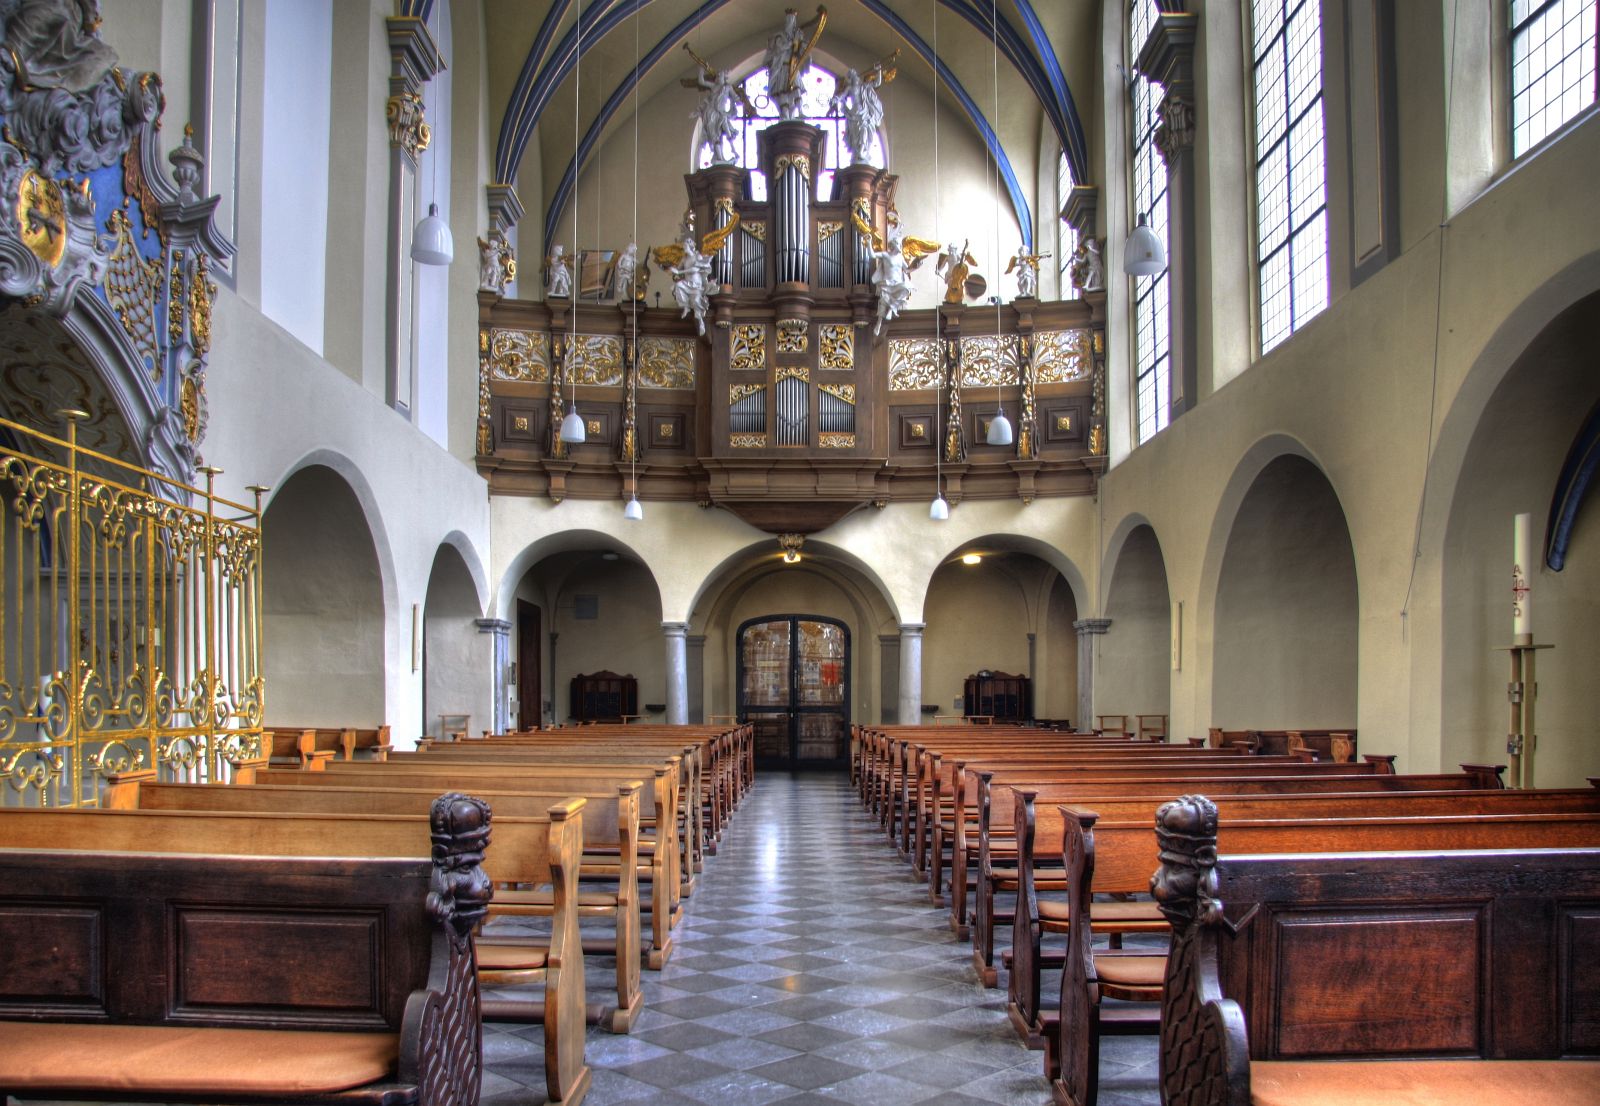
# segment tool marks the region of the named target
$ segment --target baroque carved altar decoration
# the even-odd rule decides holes
[[[495,493],[624,500],[636,485],[639,497],[721,507],[772,533],[812,533],[869,504],[928,501],[938,462],[947,501],[1091,494],[1104,467],[1103,290],[1091,286],[1075,299],[1039,301],[1036,274],[1044,255],[1025,242],[1011,258],[1021,294],[1010,304],[975,303],[987,289],[972,250],[984,248],[983,223],[947,229],[943,243],[913,235],[933,225],[932,213],[897,209],[898,176],[864,156],[882,108],[876,88],[893,77],[894,57],[840,79],[831,110],[851,133],[845,165],[824,165],[824,131],[798,117],[785,90],[827,25],[822,8],[810,21],[788,13],[762,63],[781,118],[761,120],[754,164],[740,164],[724,127],[740,98],[723,64],[691,54],[683,83],[705,94],[685,131],[697,126],[711,163],[685,178],[687,209],[676,243],[637,251],[673,279],[672,298],[640,296],[632,280],[617,286],[613,302],[480,298],[481,397],[477,463]],[[575,445],[560,442],[556,430],[573,385],[589,436]],[[1013,445],[989,446],[985,432],[997,396],[1019,427]],[[491,189],[492,221],[521,208]],[[754,200],[754,171],[765,174],[766,198]],[[613,348],[604,374],[592,368],[601,348]]]

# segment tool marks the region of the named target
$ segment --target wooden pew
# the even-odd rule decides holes
[[[1053,1096],[1063,1106],[1079,1106],[1092,1101],[1098,1066],[1098,1035],[1105,1025],[1102,998],[1162,998],[1162,982],[1173,965],[1165,963],[1150,985],[1149,957],[1142,958],[1133,972],[1133,960],[1092,951],[1093,892],[1140,889],[1150,881],[1140,873],[1160,867],[1163,858],[1186,843],[1152,834],[1148,822],[1101,823],[1093,811],[1068,807],[1064,816],[1069,917],[1084,924],[1069,924],[1061,987],[1059,1077],[1053,1080]],[[1366,852],[1431,852],[1443,849],[1592,849],[1600,846],[1600,814],[1525,814],[1459,816],[1332,818],[1303,822],[1240,819],[1223,823],[1211,839],[1225,854],[1288,854],[1287,867],[1309,864],[1310,854]],[[1413,965],[1379,1001],[1387,1010],[1414,998],[1423,978]],[[1346,948],[1398,968],[1410,952],[1393,948],[1376,949],[1362,939]],[[1472,912],[1437,902],[1454,895],[1456,888],[1445,882],[1432,899],[1435,919],[1450,916],[1465,922]],[[1339,945],[1313,937],[1303,950],[1314,961],[1314,948]],[[1487,950],[1482,945],[1462,960],[1477,962]],[[1386,926],[1376,923],[1362,937],[1376,937]],[[1389,927],[1399,947],[1401,926]],[[1470,923],[1455,930],[1464,940]],[[1124,973],[1140,983],[1137,987],[1123,981]],[[1169,826],[1192,819],[1180,814]],[[1329,929],[1341,927],[1330,914]],[[1275,941],[1282,929],[1272,926]]]
[[[30,850],[72,848],[111,853],[152,852],[266,857],[350,855],[369,858],[415,857],[429,853],[429,820],[409,815],[292,814],[191,811],[0,809],[0,847]],[[543,818],[502,816],[494,820],[493,836],[483,842],[482,871],[493,882],[549,884],[555,889],[556,910],[548,949],[513,949],[519,982],[536,971],[545,979],[544,1024],[547,1093],[553,1102],[574,1103],[585,1095],[591,1075],[583,1057],[585,995],[580,936],[576,908],[578,859],[581,852],[583,799],[572,799],[552,806]],[[485,983],[498,982],[487,953],[490,943],[478,940],[477,966]],[[343,938],[347,948],[370,949],[370,923],[363,923],[357,936]],[[293,962],[297,952],[273,947],[270,954]],[[453,876],[434,890],[443,896],[456,883]],[[324,971],[325,950],[315,951],[316,971]],[[188,893],[204,898],[203,884]]]
[[[1157,823],[1161,851],[1152,889],[1174,931],[1163,991],[1160,1067],[1162,1102],[1198,1106],[1271,1101],[1276,1106],[1387,1106],[1391,1103],[1513,1102],[1537,1106],[1600,1101],[1600,1062],[1564,1058],[1597,1054],[1595,997],[1599,992],[1600,851],[1589,847],[1489,851],[1311,856],[1238,855],[1207,799],[1194,796],[1163,808]],[[1057,1086],[1056,1101],[1083,1101],[1074,1086]]]
[[[367,788],[490,791],[525,790],[541,793],[556,791],[579,794],[612,788],[644,775],[648,778],[640,803],[640,824],[653,823],[656,835],[648,839],[641,828],[638,875],[651,889],[647,904],[641,895],[641,908],[649,912],[651,937],[645,964],[657,971],[669,960],[672,948],[671,926],[680,907],[679,890],[682,886],[677,821],[668,812],[676,810],[676,773],[669,767],[618,770],[615,766],[577,767],[442,762],[428,763],[413,760],[376,765],[361,762],[331,764],[325,773],[270,771],[258,773],[257,784],[288,786],[343,786]],[[587,864],[594,870],[601,859],[591,852]]]
[[[493,893],[479,866],[490,820],[487,808],[461,796],[444,796],[431,806],[431,841],[404,858],[362,859],[290,856],[189,855],[72,848],[0,848],[0,939],[7,949],[7,984],[0,1005],[6,1049],[0,1051],[0,1095],[70,1100],[251,1101],[449,1106],[478,1100],[483,1071],[479,1002],[473,934]],[[302,959],[291,951],[310,940],[325,951]]]
[[[1040,970],[1047,965],[1042,940],[1044,933],[1064,934],[1070,922],[1064,895],[1051,897],[1040,894],[1043,870],[1052,872],[1047,886],[1065,891],[1064,858],[1055,848],[1067,838],[1062,802],[1072,803],[1071,809],[1092,810],[1105,822],[1152,822],[1160,805],[1179,796],[1177,790],[1165,796],[1087,795],[1072,789],[1034,789],[1020,786],[996,788],[994,804],[1011,806],[1017,835],[1017,893],[1008,985],[1008,1013],[1014,1026],[1031,1048],[1044,1047],[1048,1024],[1040,1004]],[[1600,789],[1540,790],[1327,792],[1298,790],[1272,794],[1241,795],[1215,794],[1214,800],[1227,819],[1295,821],[1309,825],[1326,818],[1547,813],[1600,813]],[[1164,932],[1167,928],[1150,903],[1096,903],[1093,907],[1096,933]],[[1220,780],[1207,786],[1227,787]]]
[[[613,872],[617,885],[614,893],[578,889],[575,907],[580,917],[611,917],[615,923],[615,941],[607,948],[585,941],[584,952],[611,953],[616,959],[615,1004],[589,1004],[588,1019],[615,1033],[629,1033],[643,1003],[639,974],[641,959],[637,870],[638,813],[641,784],[632,780],[609,790],[545,792],[473,790],[473,796],[490,804],[500,817],[539,817],[569,797],[586,799],[581,827],[585,847],[615,847],[620,859]],[[437,791],[430,789],[369,789],[352,787],[251,785],[222,787],[210,785],[157,783],[153,769],[113,776],[103,804],[109,809],[175,810],[256,813],[390,815],[423,813]],[[490,915],[555,916],[555,889],[499,889]],[[528,1004],[487,998],[483,1003],[491,1020],[531,1020]],[[580,861],[579,880],[583,882],[586,865]]]

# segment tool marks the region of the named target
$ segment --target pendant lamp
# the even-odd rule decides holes
[[[987,444],[993,446],[1010,446],[1013,442],[1013,433],[1012,426],[1004,413],[1003,408],[997,408],[996,416],[989,422],[986,438]]]
[[[633,86],[634,101],[633,136],[634,187],[633,200],[633,240],[637,242],[638,230],[638,141],[640,61],[639,50],[639,10],[636,5],[633,15],[635,34],[635,63]],[[633,490],[624,508],[623,517],[626,521],[642,521],[644,517],[642,505],[637,497],[637,462],[640,449],[635,425],[630,464],[630,470]],[[632,327],[633,349],[637,351],[638,335],[638,315],[639,305],[635,301],[631,284],[622,291],[629,304]]]
[[[559,435],[562,442],[573,444],[581,444],[585,442],[586,436],[583,418],[577,413],[575,398],[571,398],[569,402],[568,410],[562,421]]]
[[[642,506],[636,495],[627,502],[624,509],[623,516],[625,520],[634,521],[642,521],[644,516]]]
[[[949,517],[949,505],[942,493],[942,457],[944,446],[938,435],[939,425],[943,418],[942,395],[943,372],[941,371],[936,383],[935,415],[930,424],[934,439],[936,466],[936,495],[929,507],[928,516],[932,521],[947,521]],[[934,165],[934,196],[935,230],[938,234],[939,201],[941,176],[939,157],[939,107],[938,103],[939,73],[936,65],[933,76],[934,81],[932,103],[932,150]],[[940,312],[936,306],[934,313],[935,350],[943,350],[943,344],[940,338]],[[938,24],[936,4],[933,8],[933,54],[938,57]]]
[[[1136,226],[1130,234],[1125,245],[1123,268],[1127,275],[1137,277],[1153,277],[1164,271],[1167,265],[1164,247],[1159,237],[1148,225],[1147,216],[1141,212]]]
[[[585,422],[576,409],[576,378],[573,362],[577,347],[577,308],[576,297],[569,294],[571,301],[571,313],[572,330],[565,361],[569,388],[568,409],[562,421],[559,433],[559,440],[570,445],[583,444],[586,439]],[[579,151],[579,112],[581,95],[582,43],[582,20],[580,11],[575,30],[577,41],[576,58],[574,66],[574,152]],[[573,220],[573,252],[575,261],[581,255],[578,246],[578,210],[579,194],[575,189],[572,196]]]
[[[453,236],[447,223],[439,216],[437,202],[430,202],[427,215],[419,221],[414,230],[410,256],[414,261],[428,265],[449,265],[453,259]],[[438,151],[434,150],[429,156],[435,196],[437,194],[437,173]]]
[[[930,505],[929,514],[930,520],[945,521],[949,519],[949,504],[940,491]]]

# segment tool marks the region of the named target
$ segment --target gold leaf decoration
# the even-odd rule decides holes
[[[890,391],[933,389],[941,385],[941,368],[938,341],[931,338],[890,339]]]
[[[492,328],[488,333],[488,361],[491,378],[498,380],[541,383],[550,380],[550,339],[548,333],[498,328]]]

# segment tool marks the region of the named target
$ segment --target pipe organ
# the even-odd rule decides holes
[[[674,307],[620,297],[615,302],[517,301],[480,295],[479,467],[497,493],[622,499],[630,471],[622,434],[637,447],[637,491],[641,499],[678,499],[725,507],[763,529],[811,532],[866,504],[930,499],[936,459],[951,432],[963,445],[942,467],[947,499],[1091,494],[1104,464],[1103,291],[1055,303],[1019,298],[1003,306],[957,303],[904,311],[875,334],[874,242],[888,233],[898,178],[869,164],[837,167],[829,196],[817,191],[824,147],[822,131],[801,121],[781,121],[761,131],[757,145],[769,185],[767,201],[752,200],[747,170],[735,165],[713,165],[685,177],[693,228],[711,240],[705,337]],[[555,395],[576,402],[590,433],[584,444],[554,448]],[[985,430],[999,403],[1018,428],[1013,446],[988,447]],[[595,362],[638,325],[637,354],[610,367]],[[574,329],[587,354],[581,373],[555,351]],[[941,300],[930,263],[913,277],[929,303]],[[933,221],[898,212],[911,234]],[[569,253],[606,243],[568,243]]]

